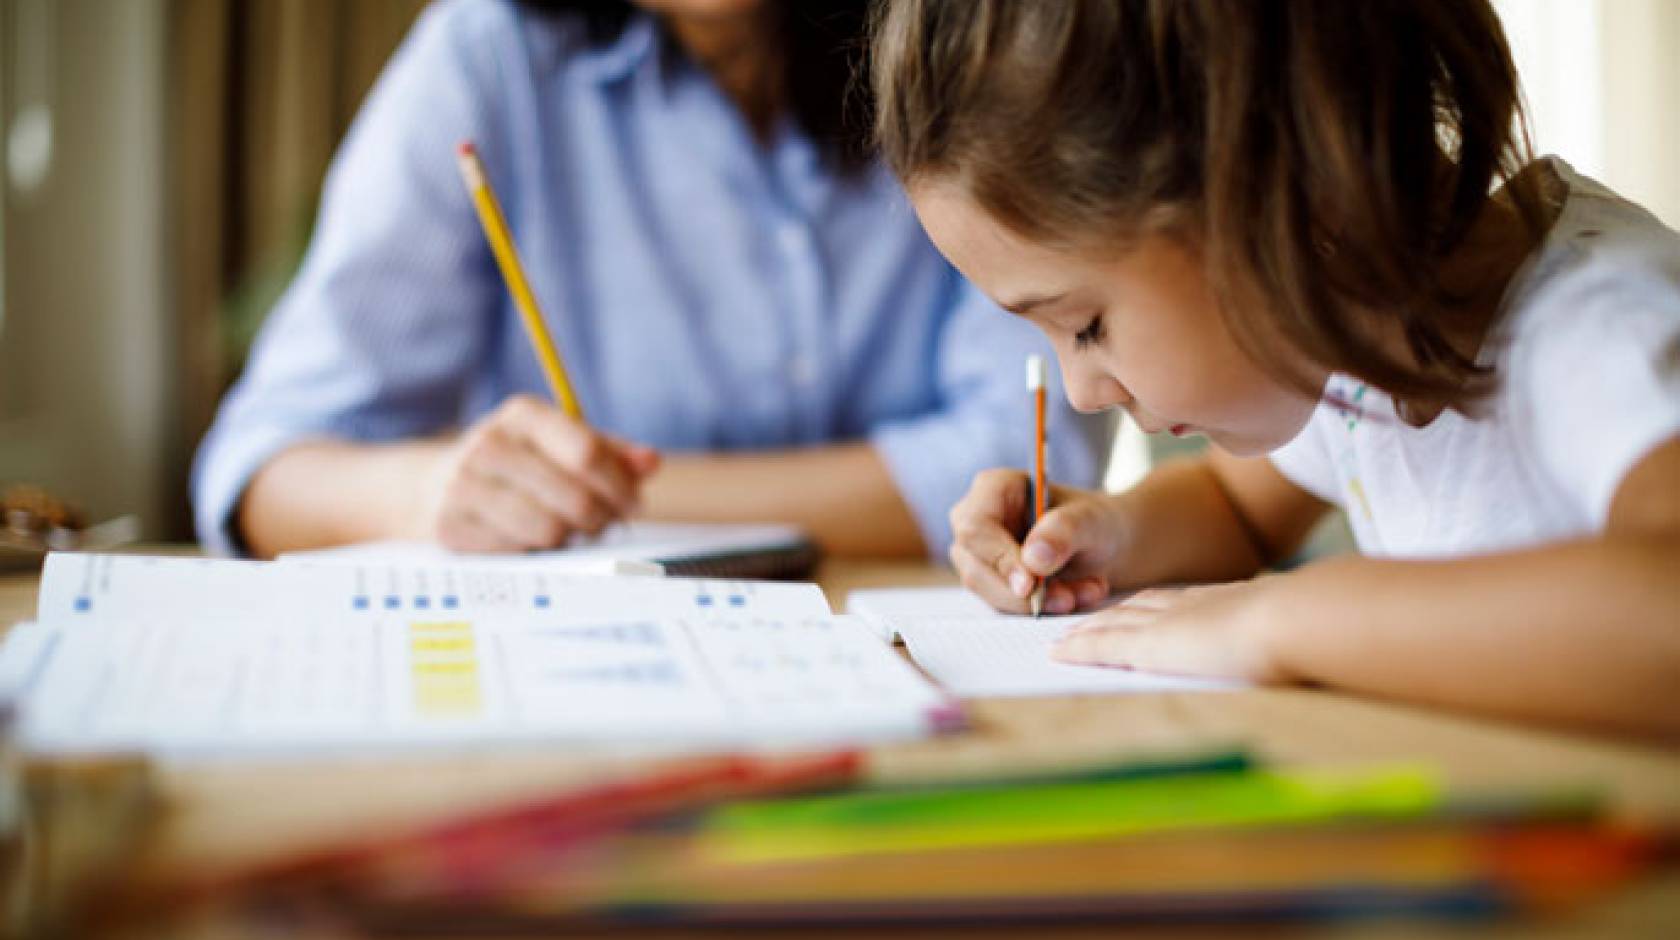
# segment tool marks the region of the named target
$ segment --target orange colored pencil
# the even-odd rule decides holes
[[[1034,467],[1029,531],[1049,510],[1049,492],[1046,474],[1046,378],[1045,363],[1042,356],[1034,355],[1027,359],[1027,387],[1034,397],[1035,425],[1034,452]],[[1048,578],[1042,578],[1030,596],[1030,612],[1035,617],[1041,616]]]

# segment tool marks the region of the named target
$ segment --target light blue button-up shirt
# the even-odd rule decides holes
[[[878,166],[850,176],[830,168],[800,129],[787,123],[761,142],[705,71],[669,50],[654,19],[640,14],[614,42],[591,45],[579,19],[538,14],[501,0],[446,0],[427,9],[372,91],[328,173],[315,234],[300,270],[261,332],[244,375],[224,402],[193,468],[193,492],[199,537],[214,550],[237,550],[230,518],[252,474],[284,447],[309,437],[388,442],[468,424],[514,393],[544,394],[545,384],[455,168],[457,143],[474,139],[503,205],[535,291],[592,424],[671,451],[736,451],[867,439],[879,452],[936,555],[951,541],[946,514],[979,469],[1028,461],[1031,430],[1021,361],[1044,345],[1027,324],[996,309],[955,273],[927,241],[894,179]],[[1051,469],[1058,480],[1091,485],[1106,449],[1105,422],[1060,408],[1052,417]]]

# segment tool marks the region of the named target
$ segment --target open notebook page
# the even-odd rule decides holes
[[[1082,615],[1034,618],[1023,616],[992,615],[978,618],[926,619],[899,626],[899,631],[912,658],[940,685],[957,697],[1008,697],[1137,692],[1216,690],[1239,687],[1230,682],[1171,676],[1057,662],[1050,657],[1052,647],[1070,625],[1082,619]]]
[[[1050,659],[1050,650],[1066,629],[1086,615],[1032,617],[1001,615],[976,596],[960,587],[865,590],[854,592],[847,599],[848,612],[866,619],[883,638],[900,637],[918,666],[948,691],[960,697],[1010,697],[1129,692],[1207,690],[1237,687],[1233,683],[1061,663]]]
[[[686,749],[784,744],[823,746],[920,735],[951,725],[960,717],[948,700],[851,618],[834,617],[815,585],[642,578],[608,579],[495,569],[320,566],[127,556],[53,555],[44,573],[39,619],[54,635],[54,649],[24,697],[24,744],[37,752],[136,750],[173,757],[494,743],[517,741]]]

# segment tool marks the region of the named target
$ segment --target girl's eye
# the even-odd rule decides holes
[[[1102,341],[1104,333],[1102,316],[1099,314],[1094,316],[1084,328],[1075,334],[1074,341],[1076,349],[1085,349]]]

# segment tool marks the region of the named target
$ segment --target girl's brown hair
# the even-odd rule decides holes
[[[1444,281],[1445,266],[1489,204],[1490,187],[1503,180],[1531,238],[1545,225],[1527,177],[1512,179],[1527,160],[1516,75],[1498,17],[1483,0],[889,0],[875,18],[871,64],[877,140],[889,165],[912,186],[929,178],[955,183],[998,221],[1036,242],[1073,247],[1158,233],[1186,238],[1200,250],[1229,330],[1256,360],[1290,382],[1305,382],[1286,365],[1296,352],[1324,367],[1352,373],[1406,401],[1463,407],[1485,391],[1490,376],[1446,339],[1462,328],[1468,297]],[[1381,320],[1402,323],[1410,355],[1395,355],[1375,331]]]

